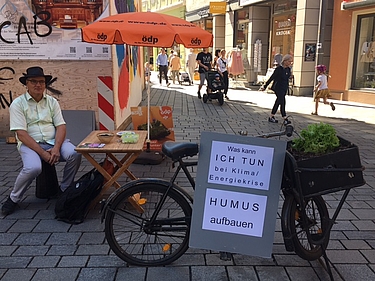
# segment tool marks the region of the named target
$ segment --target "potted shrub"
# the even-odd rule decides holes
[[[336,135],[336,131],[331,125],[323,123],[311,124],[305,129],[301,131],[301,137],[294,140],[288,143],[288,158],[292,162],[286,164],[289,168],[290,173],[297,172],[302,190],[303,196],[319,195],[359,186],[365,183],[362,172],[363,168],[361,164],[358,147],[352,143]]]

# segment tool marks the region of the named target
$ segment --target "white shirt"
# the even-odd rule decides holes
[[[320,74],[322,75],[318,75],[317,80],[317,81],[321,83],[319,88],[317,89],[319,90],[328,89],[327,76],[324,74]]]
[[[216,62],[217,64],[218,71],[222,73],[226,71],[227,71],[228,60],[224,58],[220,57],[221,58],[218,58]]]
[[[10,131],[25,130],[36,141],[46,141],[52,144],[55,137],[56,127],[60,125],[66,124],[63,118],[60,107],[56,99],[50,95],[44,94],[42,99],[38,102],[33,99],[28,92],[16,98],[11,104],[9,109],[10,115]]]

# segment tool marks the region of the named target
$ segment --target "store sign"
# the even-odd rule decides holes
[[[265,2],[267,0],[239,0],[239,6],[244,6],[253,4],[261,2]]]
[[[280,36],[289,35],[291,34],[291,27],[292,25],[290,20],[284,20],[286,21],[281,21],[277,22],[276,29],[276,36]]]
[[[225,14],[226,12],[226,2],[210,2],[209,11],[212,14]]]
[[[204,9],[206,10],[201,10],[197,12],[198,16],[203,17],[208,17],[210,12],[209,13],[209,9]]]
[[[285,141],[260,138],[255,138],[208,132],[202,132],[201,137],[192,220],[189,247],[266,257],[271,257],[281,182],[285,156],[286,145]]]

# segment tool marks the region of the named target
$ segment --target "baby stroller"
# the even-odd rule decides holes
[[[179,80],[179,84],[186,83],[189,85],[192,84],[190,80],[189,75],[187,72],[180,72],[179,74],[180,78]]]
[[[209,100],[217,99],[220,105],[223,105],[224,101],[224,82],[221,75],[216,71],[215,70],[212,70],[205,72],[207,83],[208,83],[207,88],[207,93],[203,95],[203,101],[205,104]]]

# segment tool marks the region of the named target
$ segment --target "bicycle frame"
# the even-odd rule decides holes
[[[197,166],[198,162],[199,161],[185,161],[181,158],[177,160],[173,163],[173,167],[175,163],[176,162],[178,162],[179,163],[172,177],[166,190],[166,191],[157,205],[155,211],[151,217],[150,222],[151,225],[155,223],[157,221],[156,219],[161,209],[161,208],[165,201],[167,195],[170,189],[174,187],[175,185],[174,183],[178,175],[181,170],[182,169],[185,175],[188,179],[193,189],[195,190],[195,182],[193,178],[187,168],[188,167],[193,166]],[[192,199],[191,202],[193,202]]]

